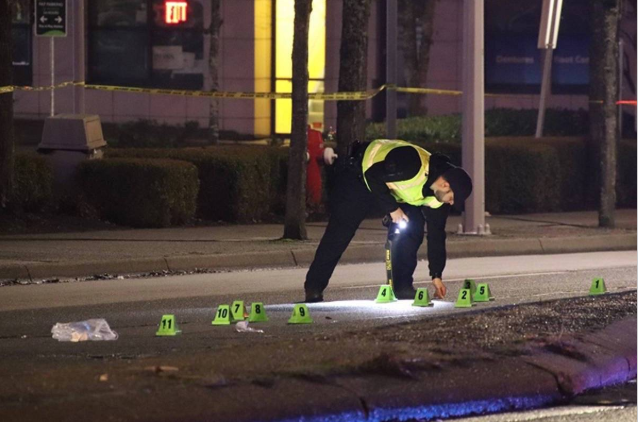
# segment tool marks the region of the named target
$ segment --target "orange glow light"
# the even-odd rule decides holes
[[[165,22],[168,24],[178,24],[182,22],[186,22],[187,10],[187,1],[166,1],[165,4]]]

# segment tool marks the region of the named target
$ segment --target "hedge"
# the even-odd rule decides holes
[[[171,160],[155,160],[128,158],[85,161],[78,166],[76,175],[82,200],[95,209],[98,216],[115,223],[135,227],[165,227],[182,224],[193,218],[196,210],[196,199],[199,188],[197,170],[192,164]]]
[[[198,123],[194,121],[186,122],[184,126],[174,126],[166,124],[159,124],[156,120],[140,119],[139,120],[126,122],[118,124],[108,123],[103,123],[104,135],[110,145],[125,148],[149,148],[153,147],[170,148],[175,148],[183,145],[187,140],[197,138],[200,131]]]
[[[263,146],[220,146],[207,148],[161,149],[131,149],[107,150],[107,157],[130,157],[167,158],[191,162],[197,167],[201,185],[198,197],[198,215],[202,218],[210,220],[220,220],[232,222],[254,222],[266,219],[273,214],[283,213],[284,208],[288,149]]]
[[[587,201],[588,173],[586,166],[585,138],[545,138],[538,140],[531,137],[517,138],[502,137],[486,139],[485,183],[486,210],[492,213],[526,213],[594,209],[597,205]],[[175,150],[157,149],[144,149],[108,150],[107,156],[167,157],[191,162],[198,167],[201,184],[198,200],[198,214],[206,219],[242,222],[260,221],[284,215],[288,148],[229,146],[203,149],[195,148]],[[618,156],[618,177],[617,190],[619,207],[636,207],[636,142],[620,142]],[[447,154],[455,164],[461,165],[461,145],[456,143],[416,142],[429,151]]]
[[[558,211],[560,200],[560,186],[555,183],[559,180],[560,166],[558,158],[552,147],[540,144],[531,144],[502,142],[491,142],[486,148],[485,181],[486,209],[493,213],[508,213],[512,214],[528,212]]]
[[[505,139],[486,140],[485,151],[485,204],[486,210],[492,213],[514,213],[552,211],[559,210],[558,198],[561,196],[550,189],[553,175],[560,171],[557,157],[549,146],[519,142],[509,142]],[[461,148],[459,144],[431,143],[420,144],[430,152],[442,153],[449,156],[454,164],[461,165]]]
[[[547,138],[518,137],[514,138],[490,138],[485,141],[486,158],[485,162],[486,210],[495,213],[524,213],[592,209],[596,207],[595,203],[587,202],[586,189],[593,189],[588,184],[586,154],[585,138]],[[617,207],[636,207],[636,143],[629,141],[619,142],[617,172]],[[461,144],[428,142],[417,143],[432,152],[439,152],[448,155],[454,164],[461,165]],[[551,173],[544,174],[538,169]],[[538,189],[545,189],[544,193]]]
[[[460,114],[402,118],[397,121],[397,138],[413,142],[446,142],[457,143],[461,142],[462,126],[462,119]],[[493,108],[485,111],[485,137],[507,137],[532,136],[535,132],[538,109],[523,109]],[[546,109],[544,132],[546,136],[554,137],[581,136],[585,135],[589,126],[587,110]],[[369,123],[366,127],[366,137],[368,141],[385,138],[385,123]]]
[[[12,208],[16,210],[30,212],[39,211],[48,206],[53,208],[53,188],[54,180],[53,171],[44,157],[33,153],[17,153],[15,157],[14,190],[10,202]]]

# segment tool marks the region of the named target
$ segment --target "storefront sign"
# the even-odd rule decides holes
[[[66,0],[58,1],[36,0],[35,3],[35,35],[42,37],[65,37],[67,34],[67,16],[66,12],[67,8]]]

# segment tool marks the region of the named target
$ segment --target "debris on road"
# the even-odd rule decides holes
[[[105,319],[88,319],[90,320],[67,323],[56,323],[51,330],[53,338],[59,341],[66,341],[75,342],[91,340],[92,341],[109,341],[118,339],[118,334],[114,331],[112,331]]]
[[[264,333],[264,331],[260,329],[254,329],[248,326],[249,325],[248,321],[239,321],[238,323],[237,321],[235,328],[237,332],[249,332],[260,333]]]
[[[154,366],[146,367],[143,369],[157,373],[168,372],[175,372],[179,371],[179,367],[160,365],[156,365],[158,366]]]

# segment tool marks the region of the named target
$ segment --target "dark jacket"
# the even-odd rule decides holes
[[[385,183],[408,180],[414,177],[421,168],[421,162],[419,154],[414,148],[407,146],[393,149],[381,162],[376,163],[366,171],[365,176],[371,190],[386,213],[394,212],[399,206]],[[445,204],[441,207],[434,209],[427,207],[421,207],[426,220],[428,260],[431,278],[441,278],[446,262],[446,238],[445,227],[450,208],[450,204]],[[424,186],[423,197],[434,196],[431,186],[434,181],[452,166],[448,157],[440,154],[432,154],[430,158],[428,179]]]

